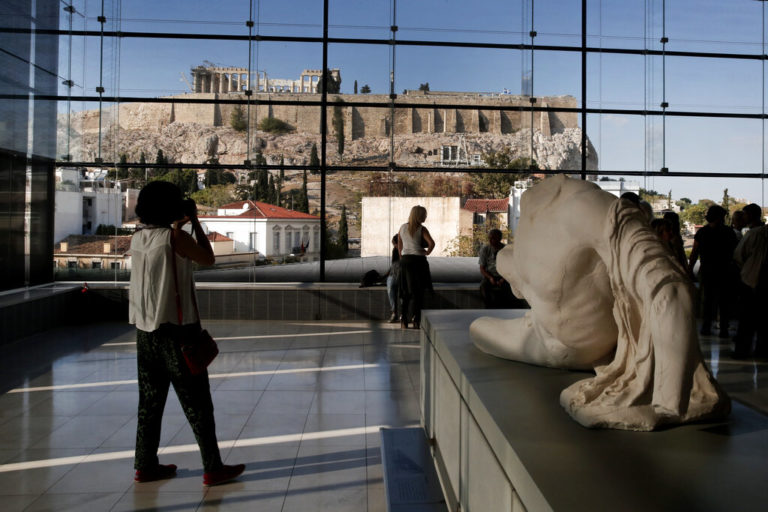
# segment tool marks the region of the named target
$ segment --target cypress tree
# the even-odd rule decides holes
[[[316,142],[315,144],[314,142],[311,149],[309,165],[312,167],[311,172],[313,174],[319,174],[319,169],[320,161],[318,155]]]
[[[346,206],[343,204],[342,209],[338,235],[339,239],[339,245],[343,253],[346,255],[348,251],[348,245],[349,241],[348,232],[348,226]]]
[[[308,198],[307,177],[307,172],[308,171],[304,170],[301,190],[298,201],[298,205],[297,210],[305,213],[309,213],[309,202]]]

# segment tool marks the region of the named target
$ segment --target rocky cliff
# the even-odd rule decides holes
[[[153,162],[159,148],[171,162],[183,162],[191,165],[207,162],[214,158],[223,164],[242,164],[247,157],[246,134],[225,126],[212,126],[195,123],[175,122],[155,127],[115,129],[118,125],[105,117],[102,122],[101,155],[105,162],[117,161],[123,153],[129,161],[137,162],[143,151],[148,162]],[[456,134],[415,133],[394,136],[394,161],[401,166],[439,166],[442,146],[455,146],[470,157],[510,148],[514,157],[531,157],[531,144],[534,158],[541,168],[556,170],[581,168],[581,132],[579,128],[568,128],[548,136],[538,131],[534,131],[532,143],[530,129],[525,128],[511,134],[492,134],[488,133]],[[270,163],[278,163],[282,155],[286,165],[308,165],[312,144],[320,145],[320,136],[309,133],[296,133],[277,135],[256,131],[252,136],[252,148],[262,152]],[[93,161],[98,155],[99,131],[86,128],[92,121],[92,112],[73,113],[69,141],[67,137],[67,124],[63,116],[59,121],[58,151],[60,155],[71,154],[74,161]],[[327,149],[328,164],[361,165],[387,165],[391,142],[389,137],[364,137],[346,142],[343,157],[338,154],[335,138],[329,134]],[[588,169],[597,169],[597,156],[591,144],[587,164]]]

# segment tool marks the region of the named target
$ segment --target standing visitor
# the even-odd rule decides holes
[[[398,233],[398,250],[400,254],[400,288],[402,309],[401,314],[401,328],[408,328],[409,322],[413,321],[413,327],[417,329],[420,327],[421,315],[425,290],[431,288],[431,280],[428,262],[426,258],[434,249],[435,243],[428,230],[423,224],[427,217],[427,210],[422,206],[417,205],[411,209],[408,222],[402,225]]]
[[[187,333],[200,329],[191,264],[212,265],[215,258],[208,239],[199,222],[194,201],[183,200],[180,189],[170,182],[156,181],[144,186],[138,197],[136,213],[144,227],[134,234],[131,242],[132,268],[129,296],[129,322],[136,325],[139,402],[135,457],[135,482],[146,482],[174,477],[177,466],[159,464],[157,453],[160,441],[162,417],[170,384],[172,384],[199,446],[204,468],[203,485],[216,485],[233,479],[243,472],[245,465],[226,466],[222,463],[216,437],[213,405],[211,397],[207,371],[192,376],[183,356],[180,343]],[[187,222],[191,223],[195,238],[181,229]]]
[[[688,267],[692,276],[696,260],[701,256],[701,263],[699,273],[703,305],[702,310],[702,324],[700,332],[703,336],[711,334],[712,323],[719,314],[719,338],[729,338],[728,326],[729,320],[729,300],[730,280],[733,274],[730,270],[733,253],[737,243],[736,236],[732,229],[724,224],[726,213],[725,209],[718,205],[713,205],[707,210],[706,217],[708,224],[704,226],[696,233]]]
[[[400,319],[399,294],[400,258],[398,247],[398,236],[396,233],[392,239],[392,244],[391,265],[386,275],[387,292],[391,310],[390,323],[395,323]]]
[[[768,273],[765,269],[768,258],[768,228],[762,223],[762,209],[757,204],[751,204],[744,207],[745,220],[749,228],[740,241],[734,252],[734,260],[740,269],[738,286],[739,306],[739,322],[734,342],[733,358],[740,359],[750,357],[753,353],[752,344],[757,333],[754,355],[761,358],[768,357],[768,323],[765,318],[765,312],[768,305]]]

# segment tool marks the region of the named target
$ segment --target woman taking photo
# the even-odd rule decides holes
[[[409,321],[413,322],[413,327],[418,329],[420,325],[424,294],[425,290],[432,287],[428,262],[426,258],[434,249],[435,243],[428,230],[423,224],[427,217],[427,210],[422,206],[417,205],[411,209],[408,222],[402,225],[398,233],[398,250],[400,254],[400,289],[402,300],[401,328],[408,328]]]
[[[156,181],[144,186],[138,197],[136,213],[144,227],[133,235],[131,243],[132,267],[129,296],[129,322],[136,325],[139,402],[135,457],[135,482],[145,482],[175,477],[176,466],[159,464],[157,453],[160,441],[162,417],[170,383],[172,384],[199,446],[204,468],[203,485],[216,485],[233,479],[243,472],[245,465],[227,466],[222,463],[216,437],[214,416],[207,371],[192,376],[180,348],[186,334],[200,329],[195,294],[192,262],[208,266],[214,263],[213,251],[198,219],[194,201],[182,199],[181,190],[170,182]],[[187,222],[191,223],[195,238],[181,229]]]

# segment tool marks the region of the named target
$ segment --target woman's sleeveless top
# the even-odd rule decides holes
[[[425,251],[421,244],[423,239],[422,232],[422,226],[419,226],[413,236],[411,236],[408,230],[408,223],[404,223],[400,228],[399,233],[403,246],[401,253],[403,255],[424,255]]]
[[[133,235],[131,243],[131,260],[132,264],[129,293],[129,323],[135,324],[138,329],[149,332],[156,330],[164,323],[178,324],[178,316],[176,304],[176,292],[171,257],[176,257],[178,284],[183,316],[182,324],[194,323],[199,321],[193,300],[194,288],[191,260],[173,253],[170,241],[171,230],[167,228],[141,229]]]

